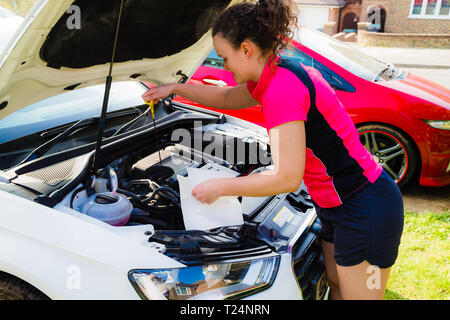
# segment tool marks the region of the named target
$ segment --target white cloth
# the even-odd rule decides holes
[[[213,178],[220,178],[233,177],[233,174],[223,171],[209,170],[187,167],[188,177],[177,175],[180,189],[181,206],[186,230],[206,230],[222,226],[239,225],[244,223],[240,201],[234,196],[219,197],[213,204],[203,204],[192,196],[192,191],[194,187],[203,182]]]

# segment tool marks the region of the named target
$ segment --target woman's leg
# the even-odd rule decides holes
[[[337,271],[336,262],[334,258],[334,250],[335,252],[334,243],[326,241],[322,239],[321,242],[324,259],[325,266],[328,285],[329,285],[330,289],[328,296],[328,300],[342,300],[339,288],[338,274]]]
[[[336,265],[339,285],[340,292],[343,299],[348,300],[381,300],[384,298],[384,294],[390,272],[390,268],[383,269],[373,265],[364,260],[362,263],[354,266],[344,266]]]

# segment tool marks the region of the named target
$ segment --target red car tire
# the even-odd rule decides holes
[[[418,162],[418,153],[412,140],[404,133],[400,130],[383,124],[365,124],[357,128],[360,135],[360,141],[366,148],[391,176],[400,188],[408,183],[414,176]]]

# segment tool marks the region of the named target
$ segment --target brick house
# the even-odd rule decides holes
[[[361,21],[368,21],[369,17],[368,13],[374,8],[380,8],[385,14],[385,28],[384,32],[391,33],[414,34],[450,34],[450,0],[363,0],[361,10]]]
[[[450,0],[297,0],[296,2],[300,12],[299,17],[300,21],[305,25],[330,34],[335,34],[341,32],[348,32],[357,31],[357,22],[371,22],[370,31],[379,32],[409,34],[450,34]]]
[[[361,22],[358,26],[358,31],[357,42],[363,45],[376,46],[419,47],[450,48],[450,0],[363,0],[361,8]],[[371,27],[380,25],[382,23],[382,30],[378,29],[379,33],[367,32],[368,31],[375,31]]]
[[[431,47],[450,48],[450,0],[325,0],[296,0],[300,12],[299,19],[305,25],[324,32],[330,35],[335,35],[339,39],[345,41],[357,41],[363,45],[388,46],[423,47]],[[325,18],[328,13],[328,19]]]

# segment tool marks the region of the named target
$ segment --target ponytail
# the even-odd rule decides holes
[[[291,0],[258,0],[256,3],[252,2],[243,2],[230,7],[218,17],[213,28],[213,36],[219,34],[230,42],[236,49],[239,48],[242,42],[247,39],[253,42],[265,53],[272,53],[273,58],[279,54],[279,52],[285,49],[292,38],[297,27],[297,15],[296,4]]]

